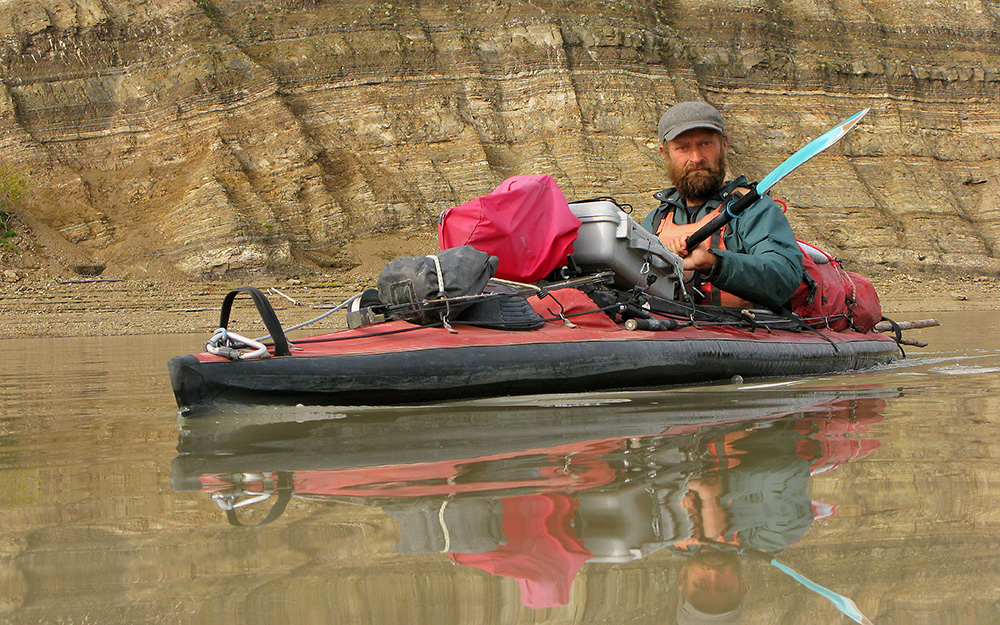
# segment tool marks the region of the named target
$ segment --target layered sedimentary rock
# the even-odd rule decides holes
[[[610,195],[632,205],[640,218],[655,205],[650,194],[666,185],[653,128],[666,106],[683,99],[705,99],[720,107],[730,126],[732,171],[759,178],[806,142],[864,106],[873,110],[843,141],[787,178],[773,192],[789,201],[789,216],[800,237],[824,246],[862,269],[886,264],[906,270],[996,275],[1000,267],[1000,131],[998,2],[929,6],[922,2],[702,1],[605,1],[349,3],[326,0],[109,0],[21,0],[0,4],[0,158],[31,171],[32,191],[21,209],[27,223],[59,239],[47,252],[76,267],[107,265],[125,276],[168,270],[194,276],[305,266],[335,273],[357,262],[347,245],[361,236],[432,231],[439,211],[488,192],[510,174],[551,174],[571,200]]]

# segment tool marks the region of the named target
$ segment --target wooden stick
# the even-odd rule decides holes
[[[906,330],[922,328],[939,326],[940,324],[936,319],[926,319],[924,320],[905,322],[899,322],[897,325],[900,330]],[[875,330],[882,332],[887,332],[894,331],[892,324],[886,321],[882,321],[875,325]]]
[[[274,287],[270,287],[269,290],[284,298],[289,301],[295,306],[302,305],[298,301],[286,295]]]

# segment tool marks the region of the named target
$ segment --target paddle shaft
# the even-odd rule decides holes
[[[687,240],[686,246],[689,251],[697,247],[700,243],[708,238],[716,231],[722,228],[732,219],[736,217],[756,201],[760,197],[755,188],[733,201],[717,215],[711,220],[691,235]]]

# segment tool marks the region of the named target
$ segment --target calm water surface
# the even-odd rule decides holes
[[[816,624],[852,622],[806,580],[849,598],[876,624],[1000,624],[1000,327],[995,312],[935,315],[944,326],[910,333],[932,344],[894,366],[862,374],[697,388],[486,401],[392,409],[246,409],[179,424],[165,369],[168,357],[199,350],[205,335],[0,341],[0,623],[288,623],[305,624],[678,623],[698,622]],[[699,611],[730,610],[729,619],[699,620]],[[778,567],[784,564],[805,577],[796,579]]]

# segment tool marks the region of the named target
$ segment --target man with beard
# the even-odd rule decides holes
[[[662,203],[644,220],[643,227],[658,235],[667,247],[684,258],[684,269],[693,270],[697,288],[706,296],[706,303],[731,306],[779,308],[786,304],[803,279],[802,254],[790,226],[781,209],[770,197],[763,197],[693,250],[686,248],[686,239],[751,186],[744,176],[725,182],[728,142],[721,113],[706,102],[690,101],[674,105],[659,119],[658,134],[669,177],[674,187],[654,194]]]

